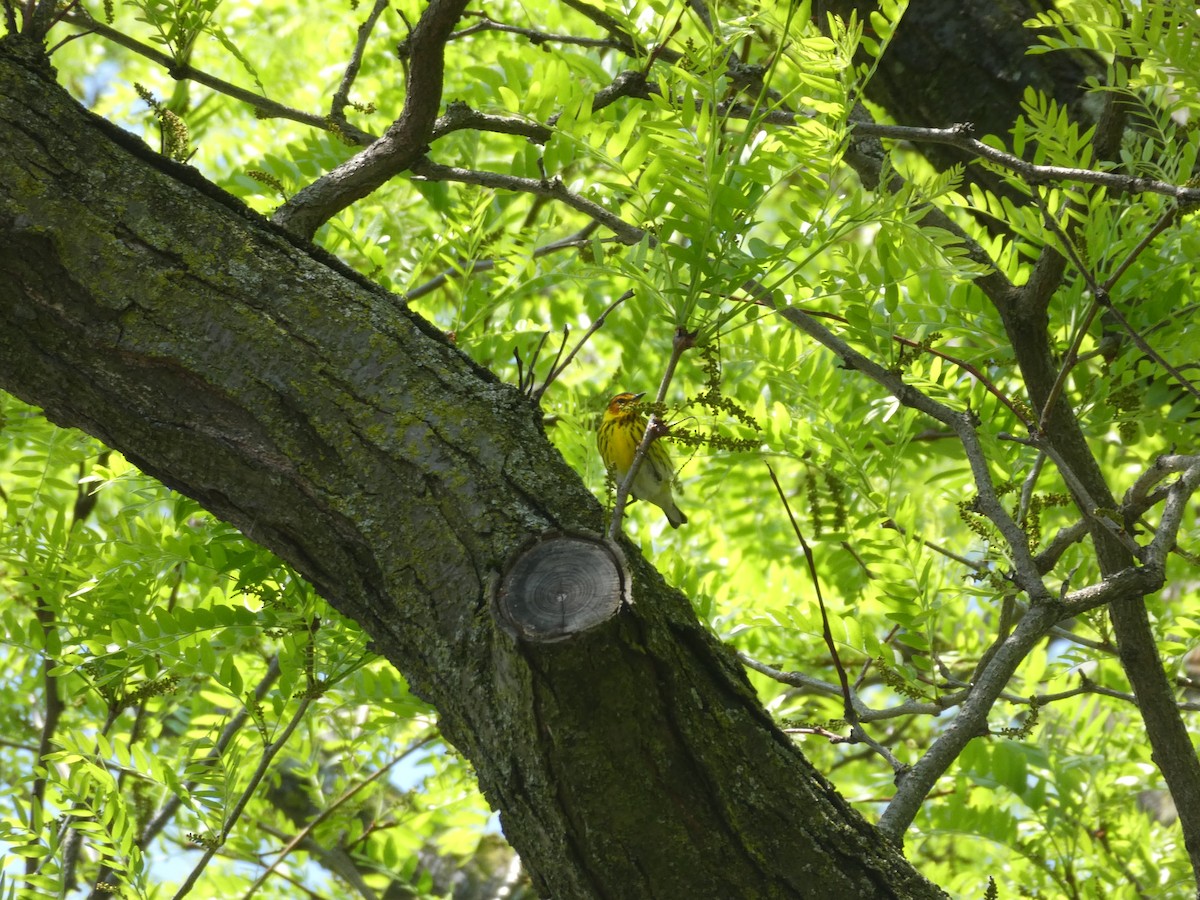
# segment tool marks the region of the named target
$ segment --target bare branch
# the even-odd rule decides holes
[[[175,815],[182,803],[181,794],[176,792],[163,806],[146,825],[138,836],[136,843],[139,849],[145,850]],[[250,718],[249,710],[243,706],[224,727],[216,742],[204,759],[208,761],[217,761]],[[281,671],[278,656],[271,657],[264,675],[255,688],[255,701],[261,702],[278,679]],[[191,790],[196,785],[191,782],[185,785],[185,790]]]
[[[543,384],[532,395],[534,401],[540,405],[541,399],[545,392],[567,367],[593,334],[604,324],[608,316],[621,304],[634,296],[634,292],[630,289],[612,302],[590,325],[584,334],[561,363],[552,367]]]
[[[1106,577],[1098,584],[1090,585],[1067,594],[1063,599],[1060,618],[1069,618],[1110,603],[1133,602],[1160,589],[1164,580],[1164,572],[1161,564],[1131,567]],[[1196,472],[1200,478],[1200,466]]]
[[[923,546],[969,569],[978,575],[986,573],[989,567],[987,563],[977,560],[973,560],[952,551],[925,538],[919,538]],[[892,520],[888,520],[882,523],[883,528],[895,530],[901,534],[907,536],[907,529],[899,525]]]
[[[149,45],[142,43],[93,18],[83,9],[68,15],[66,21],[87,29],[116,44],[134,52],[160,65],[175,79],[192,81],[250,105],[259,117],[286,119],[327,131],[332,129],[328,118],[294,109],[255,92],[224,81],[195,68],[189,64],[179,65],[172,57]],[[370,144],[376,137],[352,126],[344,125],[338,130],[349,140],[362,145]]]
[[[395,175],[407,169],[425,153],[441,105],[444,65],[444,45],[468,0],[431,0],[414,29],[408,43],[411,61],[404,108],[400,116],[388,129],[384,136],[356,156],[302,189],[275,212],[274,221],[292,233],[310,239],[319,226],[340,210],[368,195]]]
[[[985,731],[987,714],[1020,663],[1036,643],[1060,621],[1103,605],[1138,602],[1146,595],[1160,589],[1164,579],[1164,567],[1157,561],[1151,563],[1149,550],[1147,565],[1131,567],[1108,576],[1100,583],[1067,594],[1062,600],[1033,604],[1010,636],[997,646],[989,663],[982,667],[956,718],[904,778],[879,823],[881,831],[898,841],[912,821],[924,798],[973,737]],[[1181,509],[1200,479],[1199,462],[1187,472],[1195,481],[1179,479],[1175,509]],[[1174,532],[1162,541],[1174,542]]]
[[[1086,486],[1068,465],[1056,448],[1043,438],[1022,438],[1002,432],[997,435],[998,439],[1010,441],[1033,447],[1046,454],[1054,463],[1076,500],[1076,506],[1090,525],[1108,531],[1135,557],[1139,555],[1141,549],[1120,523],[1114,521],[1104,514],[1104,509],[1092,497]]]
[[[1116,320],[1126,332],[1134,343],[1142,352],[1173,377],[1179,385],[1196,398],[1200,400],[1200,389],[1183,375],[1182,371],[1170,363],[1155,350],[1149,344],[1141,334],[1132,326],[1128,320],[1106,294],[1101,294],[1101,299],[1107,310]]]
[[[543,144],[550,140],[554,132],[552,128],[523,117],[486,114],[475,110],[462,101],[453,101],[447,105],[445,113],[436,119],[432,130],[431,142],[459,130],[468,129],[521,136],[525,137],[534,143]]]
[[[599,205],[568,190],[560,180],[540,180],[440,165],[423,158],[414,162],[411,167],[415,176],[431,181],[453,181],[505,190],[528,193],[558,200],[592,218],[614,233],[618,239],[627,244],[636,244],[648,235],[646,231],[631,225]]]
[[[182,900],[192,889],[209,862],[224,842],[233,826],[241,816],[275,758],[283,748],[303,719],[315,696],[304,695],[291,718],[277,738],[264,749],[257,767],[223,823],[220,834],[216,836],[175,893],[173,900]]]
[[[844,717],[851,729],[850,741],[864,743],[879,755],[898,773],[907,768],[889,750],[869,735],[862,726],[858,716],[854,700],[854,693],[837,650],[836,643],[832,634],[812,551],[801,530],[774,469],[767,463],[769,474],[786,512],[794,533],[803,551],[816,594],[822,622],[822,633],[838,676],[843,703]]]
[[[348,127],[344,111],[349,102],[348,98],[350,89],[359,72],[367,42],[381,15],[388,6],[388,0],[375,0],[374,6],[366,19],[359,27],[355,46],[340,83],[333,96],[330,111],[330,118],[341,126],[343,130]]]
[[[1129,194],[1152,193],[1170,197],[1181,203],[1200,203],[1200,187],[1179,186],[1149,178],[1075,167],[1041,165],[1028,162],[1013,154],[1000,150],[971,137],[971,127],[966,125],[954,125],[947,128],[932,128],[861,123],[856,123],[854,128],[860,134],[883,138],[950,145],[966,150],[1015,174],[1032,184],[1059,182],[1088,184],[1102,186],[1116,192]]]
[[[1200,483],[1200,457],[1192,457],[1188,466],[1170,488],[1157,533],[1143,554],[1147,566],[1155,566],[1160,568],[1164,565],[1166,555],[1174,545],[1189,501]]]
[[[909,700],[895,706],[877,709],[865,706],[858,694],[852,692],[851,697],[856,715],[863,722],[871,722],[913,715],[939,715],[946,710],[960,704],[969,692],[965,689],[954,693],[942,695],[930,700]],[[746,666],[783,684],[818,693],[841,697],[843,691],[837,684],[821,680],[797,671],[784,671],[765,664],[743,652],[736,654]]]
[[[1082,520],[1071,525],[1061,528],[1042,551],[1034,558],[1039,571],[1046,573],[1051,571],[1068,548],[1081,541],[1091,532],[1087,520]]]
[[[270,866],[265,869],[243,895],[242,900],[250,900],[257,891],[281,864],[291,851],[304,842],[312,833],[314,829],[361,791],[389,772],[394,766],[416,751],[428,745],[434,738],[434,733],[429,733],[418,739],[370,775],[348,788],[330,802],[286,843]]]
[[[925,798],[972,738],[986,733],[987,715],[1022,661],[1058,618],[1053,602],[1031,606],[1029,613],[1019,622],[1011,635],[997,647],[991,661],[980,675],[965,698],[956,717],[912,768],[902,778],[895,794],[879,820],[878,827],[891,840],[902,843],[904,833],[912,822]]]
[[[1128,268],[1149,246],[1162,232],[1178,221],[1180,214],[1179,206],[1174,205],[1164,213],[1151,229],[1146,233],[1138,243],[1113,270],[1102,286],[1103,292],[1110,292]]]
[[[969,374],[1002,404],[1010,410],[1017,419],[1028,427],[1034,426],[1019,405],[1015,403],[1002,391],[975,365],[930,346],[893,333],[892,339],[902,345],[939,358],[956,366]]]
[[[550,43],[606,49],[624,50],[629,46],[614,38],[592,38],[538,31],[534,29],[524,28],[498,22],[490,18],[485,14],[475,14],[478,18],[477,23],[450,34],[450,40],[457,40],[482,32],[496,32],[519,35],[525,37],[535,46]]]

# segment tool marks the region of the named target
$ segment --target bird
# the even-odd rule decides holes
[[[597,432],[597,441],[600,454],[611,477],[619,485],[627,476],[637,449],[645,433],[648,420],[639,412],[639,402],[645,393],[621,392],[610,399]],[[629,492],[634,498],[646,500],[662,509],[673,529],[688,522],[688,518],[677,506],[672,494],[674,472],[669,453],[661,440],[656,440],[648,446]]]

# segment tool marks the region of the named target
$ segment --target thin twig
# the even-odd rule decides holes
[[[773,467],[766,463],[768,471],[791,524],[794,533],[803,551],[814,587],[822,622],[823,636],[838,676],[843,702],[844,716],[851,730],[851,736],[839,740],[864,743],[885,759],[895,772],[903,771],[906,767],[885,747],[867,734],[859,719],[852,690],[833,637],[811,548],[805,539]]]
[[[1091,496],[1087,489],[1061,456],[1049,442],[1038,437],[1024,438],[1000,431],[997,435],[998,440],[1010,441],[1032,447],[1045,453],[1053,462],[1069,488],[1077,500],[1076,504],[1083,516],[1093,525],[1097,525],[1110,532],[1136,557],[1140,555],[1141,549],[1120,523],[1114,521],[1103,514],[1101,508]]]
[[[1103,291],[1110,292],[1128,268],[1149,246],[1157,237],[1178,219],[1180,212],[1178,205],[1172,205],[1138,243],[1113,270],[1102,286]]]
[[[269,770],[274,758],[283,748],[295,730],[304,719],[308,709],[314,699],[313,695],[304,695],[295,712],[277,739],[264,749],[262,756],[246,787],[238,798],[223,824],[219,834],[213,840],[175,894],[172,900],[181,900],[189,893],[212,858],[227,838],[232,828],[241,816],[263,778]]]
[[[447,268],[443,272],[415,288],[400,295],[400,299],[407,303],[420,298],[442,287],[451,279],[494,269],[498,263],[496,259],[476,260],[465,269],[460,266]],[[592,221],[574,234],[538,248],[531,254],[531,258],[536,259],[567,249],[578,249],[587,245],[587,238],[599,227],[599,223]]]
[[[1167,372],[1188,392],[1200,400],[1200,390],[1175,367],[1153,349],[1145,339],[1129,322],[1114,303],[1107,289],[1099,283],[1084,262],[1073,242],[1053,216],[1046,216],[1047,223],[1055,232],[1075,267],[1086,281],[1093,295],[1093,303],[1089,311],[1088,324],[1099,306],[1105,308],[1117,321],[1141,351]],[[1053,402],[1058,398],[1053,393],[1044,408],[1040,422],[1044,428]],[[1054,386],[1060,389],[1068,367],[1065,362]],[[1034,195],[1041,203],[1040,197],[1035,190]],[[1071,349],[1077,350],[1078,342]]]
[[[851,697],[855,712],[860,722],[871,722],[913,715],[939,715],[947,709],[959,705],[969,692],[965,689],[956,693],[940,695],[930,700],[909,700],[895,706],[876,709],[865,706],[857,695],[852,693]],[[782,684],[831,696],[842,697],[839,685],[819,679],[801,672],[786,672],[763,663],[740,651],[736,654],[746,666]]]
[[[646,230],[631,225],[598,204],[570,190],[558,179],[536,179],[493,172],[467,169],[438,164],[422,157],[410,167],[413,174],[421,179],[429,181],[451,181],[543,196],[558,200],[595,220],[610,230],[625,244],[636,244],[648,236]]]
[[[640,44],[636,36],[626,31],[616,19],[605,11],[580,0],[563,0],[564,4],[580,13],[598,26],[612,35],[618,45],[618,49],[630,56],[641,57],[644,53],[644,49]]]
[[[1131,324],[1116,306],[1109,301],[1106,305],[1106,310],[1113,316],[1126,332],[1134,343],[1142,352],[1173,377],[1181,387],[1200,400],[1200,389],[1183,375],[1182,371],[1170,363],[1155,350],[1150,345]]]
[[[287,857],[295,847],[302,843],[319,825],[362,790],[390,771],[394,766],[434,739],[435,734],[427,734],[411,745],[402,753],[397,755],[369,776],[346,790],[332,801],[297,832],[279,852],[277,857],[254,882],[243,895],[242,900],[249,900]]]
[[[1028,427],[1033,426],[1024,411],[996,386],[984,373],[971,363],[941,351],[931,346],[893,333],[892,339],[903,346],[918,350],[944,360],[954,365],[973,376],[983,387],[1013,413],[1016,418]]]
[[[852,702],[850,685],[833,638],[812,552],[799,527],[781,484],[773,468],[769,463],[765,463],[772,481],[785,510],[797,540],[805,556],[817,600],[822,622],[823,636],[830,653],[840,683],[844,706],[844,713],[847,721],[853,723],[857,721],[857,713]]]
[[[552,374],[562,370],[557,369],[562,358],[570,332],[569,325],[564,324],[562,331],[562,340],[555,358],[551,364],[549,372]],[[536,379],[535,380],[532,364],[531,362],[531,367],[528,393],[532,396]],[[537,396],[540,403],[541,392]]]
[[[182,802],[179,794],[174,794],[144,828],[137,838],[136,846],[144,851],[174,816]],[[214,762],[218,760],[241,729],[250,718],[250,713],[244,705],[233,718],[226,724],[214,745],[201,762]],[[255,689],[255,702],[261,702],[280,675],[280,667],[278,655],[273,655],[268,662],[267,670]],[[189,791],[196,785],[193,781],[185,784],[185,790]]]
[[[869,657],[865,660],[852,688],[856,693],[862,686],[875,661],[874,659]],[[900,625],[894,624],[881,642],[881,646],[888,646],[900,632]]]
[[[1035,487],[1046,460],[1046,454],[1040,451],[1036,455],[1030,471],[1022,483],[1022,488],[1019,500],[1017,518],[1019,523],[1025,522],[1029,512]]]
[[[547,331],[542,333],[530,356],[528,373],[524,372],[519,351],[514,347],[514,355],[518,371],[518,389],[524,394],[529,393],[532,389],[535,379],[535,367],[542,350],[551,332]],[[569,331],[569,326],[563,325],[563,342],[560,348],[565,345]]]
[[[682,20],[686,10],[686,6],[681,6],[674,24],[665,38],[656,44],[648,56],[641,70],[643,78],[647,78],[656,60],[665,54],[667,45],[678,32],[682,25]]]
[[[1046,429],[1052,412],[1057,404],[1068,375],[1078,361],[1080,348],[1100,307],[1099,288],[1092,274],[1083,262],[1074,242],[1050,211],[1040,191],[1033,185],[1031,195],[1042,212],[1043,218],[1058,238],[1061,245],[1093,290],[1093,298],[1080,322],[1076,325],[1075,332],[1037,421],[1036,430],[1043,433]]]
[[[607,317],[620,305],[634,296],[634,291],[628,290],[611,303],[589,326],[580,339],[559,365],[556,359],[556,365],[552,367],[543,384],[532,395],[534,402],[540,404],[542,398],[548,388],[563,372],[594,333],[605,324]]]
[[[219,79],[193,67],[189,64],[180,65],[173,58],[151,46],[140,42],[80,11],[66,17],[66,21],[94,32],[109,41],[132,51],[158,64],[177,80],[189,80],[246,103],[255,109],[256,114],[266,117],[282,118],[328,131],[332,129],[328,118],[297,110],[249,90]],[[341,126],[340,131],[348,140],[364,146],[374,142],[375,136],[351,126]]]
[[[329,117],[344,127],[347,123],[344,111],[349,102],[349,92],[359,72],[367,43],[380,17],[389,5],[389,0],[375,0],[374,6],[364,22],[359,26],[356,43],[343,74],[341,81],[332,98]]]

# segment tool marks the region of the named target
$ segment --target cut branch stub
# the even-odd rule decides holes
[[[576,535],[551,534],[517,554],[499,584],[494,599],[495,616],[502,628],[514,638],[532,642],[555,642],[588,630],[612,618],[629,601],[629,576],[622,553],[615,545],[601,539]]]

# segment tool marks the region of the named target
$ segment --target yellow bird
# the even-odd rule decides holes
[[[601,456],[610,475],[617,484],[621,483],[628,473],[638,446],[645,433],[648,421],[639,411],[638,402],[645,394],[624,392],[616,395],[609,402],[599,428],[597,442]],[[633,497],[645,500],[661,508],[672,528],[677,528],[689,520],[677,506],[672,495],[674,472],[669,453],[661,440],[655,440],[648,448],[632,484],[630,492]]]

